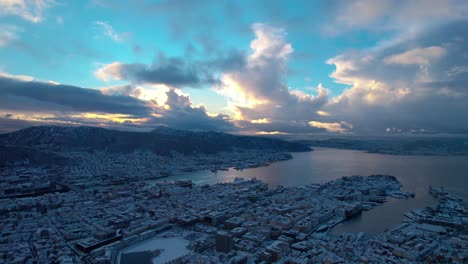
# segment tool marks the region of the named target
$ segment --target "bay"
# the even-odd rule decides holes
[[[354,232],[365,232],[371,234],[375,234],[399,225],[404,218],[403,214],[412,209],[433,205],[437,201],[428,194],[429,186],[439,187],[443,186],[446,190],[459,196],[466,201],[468,197],[468,156],[405,156],[376,154],[359,151],[327,148],[315,148],[313,152],[293,153],[293,160],[275,162],[269,166],[249,169],[221,171],[214,173],[210,171],[198,171],[175,175],[163,179],[169,181],[181,179],[189,179],[198,184],[212,184],[220,182],[231,182],[237,177],[248,179],[256,178],[274,187],[278,185],[289,186],[298,186],[313,183],[324,183],[345,176],[358,175],[386,174],[396,176],[403,186],[402,190],[416,193],[415,198],[403,199],[390,199],[384,204],[361,214],[335,227],[331,233]]]

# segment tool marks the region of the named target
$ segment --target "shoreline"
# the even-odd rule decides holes
[[[308,145],[311,149],[326,148],[333,149],[348,150],[361,151],[366,153],[375,154],[389,155],[398,156],[433,156],[448,157],[452,156],[457,157],[468,157],[468,152],[459,153],[457,152],[453,153],[445,152],[422,151],[424,150],[416,151],[390,150],[382,148],[378,149],[373,148],[373,149],[366,148],[360,147],[351,147],[353,146],[348,147],[328,145]]]
[[[272,240],[273,244],[288,242],[290,247],[299,250],[304,246],[310,245],[308,241],[328,241],[328,243],[349,243],[349,237],[356,239],[356,248],[367,246],[367,242],[372,242],[371,249],[377,249],[387,239],[391,238],[397,234],[404,236],[409,228],[415,232],[449,232],[449,236],[448,240],[440,240],[439,243],[447,243],[451,241],[450,238],[463,234],[463,231],[450,231],[441,227],[436,227],[435,224],[449,225],[454,226],[459,229],[463,224],[456,222],[447,222],[444,220],[432,220],[431,211],[424,212],[422,209],[410,210],[416,217],[410,221],[403,221],[398,225],[378,234],[370,236],[365,232],[355,233],[329,234],[329,230],[341,222],[350,220],[358,213],[362,211],[362,208],[356,207],[350,207],[342,212],[344,213],[341,217],[339,211],[334,211],[333,217],[320,223],[309,231],[303,234],[300,240],[293,240],[295,243],[289,242],[288,232],[284,231],[283,235],[278,238]],[[401,185],[394,176],[378,175],[372,175],[370,176],[358,176],[344,177],[319,185],[309,185],[294,187],[279,187],[271,189],[267,188],[262,190],[278,194],[284,193],[293,198],[288,204],[294,209],[294,197],[301,196],[300,192],[306,190],[317,195],[325,195],[326,199],[338,201],[342,199],[341,188],[352,186],[362,186],[362,180],[371,180],[375,179],[376,183],[371,186],[381,186],[381,191],[376,192],[372,190],[367,196],[366,200],[370,199],[379,202],[375,203],[371,210],[380,203],[385,203],[385,199],[377,199],[378,197],[411,199],[412,194],[401,191]],[[205,233],[212,226],[223,232],[234,233],[236,229],[229,227],[232,223],[237,223],[237,215],[232,218],[225,220],[219,224],[205,226],[202,222],[196,221],[197,224],[191,223],[192,228],[186,229],[188,227],[177,219],[175,223],[171,230],[193,230],[190,232],[198,232]],[[208,188],[230,188],[239,185],[239,188],[248,188],[257,184],[265,184],[257,180],[250,180],[236,179],[234,182],[210,185]],[[393,255],[404,259],[415,260],[418,258],[426,258],[433,252],[437,252],[435,246],[431,246],[430,249],[420,253],[412,253],[409,255],[400,255],[391,251],[389,256]],[[458,202],[462,200],[449,195],[438,189],[434,188],[440,197],[436,206],[432,206],[433,210],[438,210],[440,204],[444,202],[445,197],[449,197],[452,202]],[[201,256],[197,252],[193,252],[184,258],[189,259]],[[415,237],[422,242],[428,234],[422,233]],[[217,255],[203,254],[208,259],[213,260],[217,258]],[[345,200],[357,198],[356,194],[350,193]],[[333,199],[328,194],[331,189],[337,191]],[[292,210],[279,207],[276,212],[280,215],[283,214],[281,210]],[[267,223],[276,225],[277,221],[275,217]],[[161,186],[170,186],[175,183],[160,183]],[[149,240],[162,235],[157,233],[154,237],[146,239]],[[140,241],[136,244],[144,243],[146,241]],[[132,243],[128,248],[135,247]],[[383,241],[375,244],[375,241]],[[249,221],[259,221],[254,219]],[[280,229],[285,228],[280,225]],[[201,225],[197,227],[199,222]],[[394,248],[401,246],[397,245]]]

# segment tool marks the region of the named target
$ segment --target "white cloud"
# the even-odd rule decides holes
[[[15,75],[4,72],[0,72],[0,78],[7,78],[15,80],[27,82],[35,80],[34,77],[26,75]]]
[[[271,119],[267,118],[263,118],[261,119],[251,120],[250,122],[253,124],[267,124],[271,123]]]
[[[227,98],[230,110],[234,112],[235,118],[241,126],[248,126],[248,129],[262,131],[275,131],[286,132],[292,129],[309,128],[306,121],[319,115],[315,113],[327,102],[329,91],[320,84],[314,89],[316,95],[311,94],[289,87],[285,81],[287,73],[287,62],[293,51],[292,45],[285,40],[286,33],[283,29],[273,27],[263,24],[255,24],[251,27],[256,37],[250,43],[251,52],[246,59],[247,63],[243,68],[225,72],[222,76],[222,84],[215,90]]]
[[[18,33],[22,31],[21,29],[14,25],[1,25],[0,23],[0,47],[2,47],[6,46],[18,38]]]
[[[0,0],[0,15],[6,16],[7,15],[15,15],[34,23],[40,23],[43,19],[43,14],[45,10],[55,5],[55,1],[51,0]]]
[[[468,114],[468,104],[466,100],[468,96],[467,87],[468,71],[465,71],[466,61],[463,54],[467,54],[468,50],[464,42],[457,40],[466,36],[467,21],[459,21],[420,31],[412,36],[411,41],[389,41],[384,45],[380,45],[375,48],[344,52],[327,61],[337,68],[330,76],[337,82],[351,86],[340,95],[332,99],[322,110],[331,113],[333,117],[353,124],[353,131],[357,133],[384,133],[387,128],[397,128],[403,132],[408,131],[423,131],[450,133],[468,133],[468,121],[458,116]],[[418,67],[407,67],[414,64]]]
[[[399,64],[408,65],[415,64],[423,66],[428,66],[431,61],[438,59],[444,56],[448,52],[444,48],[436,46],[421,48],[415,48],[402,53],[389,56],[384,58],[384,62],[388,64]]]
[[[349,1],[342,6],[339,10],[336,19],[340,24],[344,24],[350,27],[357,26],[367,26],[368,24],[373,22],[377,19],[385,15],[391,5],[391,1],[387,0],[373,1],[375,0],[359,0],[357,1]]]
[[[109,23],[102,21],[96,21],[95,24],[102,32],[106,37],[108,37],[115,42],[123,42],[131,38],[132,34],[129,32],[117,32]]]
[[[329,114],[328,112],[319,110],[320,111],[316,111],[317,115],[322,116],[330,116],[330,112]]]
[[[335,133],[343,133],[350,132],[350,129],[352,129],[352,125],[346,122],[337,122],[331,123],[314,121],[310,121],[308,124],[313,127],[319,128],[323,128],[324,129],[328,132]]]
[[[265,62],[264,58],[278,58],[284,60],[286,60],[293,51],[291,44],[287,43],[285,39],[286,33],[283,28],[277,28],[266,25],[266,24],[257,23],[252,25],[252,29],[256,35],[256,39],[251,42],[250,46],[253,52],[249,57],[249,62],[253,64]]]
[[[286,133],[278,131],[259,131],[255,133],[258,135],[286,135],[289,133]]]
[[[95,71],[94,74],[97,78],[107,82],[113,80],[121,80],[125,78],[121,75],[123,64],[119,62],[114,62],[109,64],[104,65]]]
[[[468,65],[460,65],[458,66],[454,66],[450,68],[450,69],[446,71],[447,76],[452,77],[459,75],[468,73]]]
[[[165,85],[161,84],[159,85],[127,85],[117,86],[103,87],[99,89],[103,94],[110,95],[117,95],[130,96],[146,101],[152,101],[157,103],[157,105],[162,106],[166,104],[167,98],[167,92],[172,88]],[[176,91],[178,94],[183,95],[181,91],[177,90]]]

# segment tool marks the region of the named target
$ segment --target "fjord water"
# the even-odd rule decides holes
[[[163,179],[166,180],[189,179],[198,184],[224,182],[233,181],[237,176],[248,179],[256,178],[274,187],[278,185],[289,186],[298,186],[313,183],[322,183],[345,176],[356,175],[386,174],[396,176],[403,186],[402,190],[416,193],[415,198],[403,199],[390,199],[384,204],[369,211],[365,211],[361,214],[335,227],[332,231],[333,233],[352,232],[365,232],[373,234],[398,226],[404,218],[403,214],[410,210],[435,204],[435,200],[427,193],[430,185],[437,187],[443,186],[450,192],[456,194],[468,202],[468,156],[403,156],[366,153],[361,151],[324,148],[315,148],[313,152],[293,153],[293,159],[274,163],[269,166],[249,169],[245,169],[241,171],[234,170],[213,172],[209,171],[199,171],[176,175]]]

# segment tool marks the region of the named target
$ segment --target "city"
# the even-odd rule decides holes
[[[327,233],[332,227],[354,215],[384,203],[388,197],[410,199],[414,194],[400,191],[400,182],[394,177],[382,175],[345,177],[323,184],[313,184],[297,187],[278,187],[271,189],[264,183],[257,180],[237,179],[233,182],[210,185],[197,185],[188,180],[149,183],[145,181],[108,185],[87,184],[90,178],[75,176],[75,186],[60,184],[54,180],[46,181],[38,176],[45,171],[16,168],[2,171],[2,177],[17,188],[1,187],[4,191],[0,200],[2,235],[0,242],[0,260],[9,263],[151,263],[151,259],[172,263],[326,263],[370,263],[383,262],[387,263],[440,262],[465,263],[468,259],[468,211],[461,199],[448,194],[442,189],[429,190],[439,199],[439,205],[408,212],[406,222],[377,236],[369,236],[364,233],[346,233],[339,236]],[[16,197],[7,189],[26,190],[28,186],[34,189],[43,189],[44,193],[29,192]],[[40,186],[37,181],[50,186]],[[88,187],[81,190],[77,185]],[[164,247],[166,242],[174,245]]]
[[[281,264],[468,263],[468,0],[224,0],[78,0],[0,0],[0,264]]]

